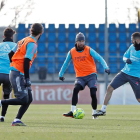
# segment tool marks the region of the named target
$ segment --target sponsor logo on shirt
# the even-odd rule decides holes
[[[9,52],[11,49],[7,43],[6,45],[5,45],[2,47],[0,47],[0,51],[5,52]]]
[[[86,57],[87,56],[78,56],[80,57],[75,57],[75,59],[77,62],[84,61],[85,61]]]

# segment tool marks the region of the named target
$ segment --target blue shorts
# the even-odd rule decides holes
[[[28,96],[28,91],[26,87],[25,86],[25,82],[24,75],[21,75],[19,71],[13,71],[13,69],[10,73],[10,76],[9,74],[10,81],[12,85],[14,92],[15,97],[18,98],[22,99],[23,97]]]
[[[97,88],[97,75],[96,74],[92,74],[87,76],[81,77],[76,77],[75,84],[76,86],[76,84],[80,84],[83,88],[84,89],[86,85],[90,88]]]
[[[111,82],[110,85],[115,89],[116,89],[121,86],[128,82],[129,82],[129,83],[131,86],[134,92],[137,99],[140,99],[140,78],[131,76],[122,72],[119,72],[114,78]]]

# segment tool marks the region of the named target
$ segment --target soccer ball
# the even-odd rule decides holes
[[[83,119],[83,118],[85,115],[85,113],[83,109],[79,108],[78,107],[75,111],[74,109],[73,115],[75,119]]]

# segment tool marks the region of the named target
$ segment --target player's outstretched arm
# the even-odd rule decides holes
[[[70,50],[67,55],[66,59],[63,64],[63,65],[60,70],[59,75],[59,80],[64,81],[65,78],[63,76],[68,66],[68,65],[72,58],[71,55]]]
[[[31,42],[30,44],[29,42],[26,48],[26,53],[24,61],[24,72],[25,82],[25,86],[29,88],[28,89],[31,87],[31,83],[29,75],[30,63],[30,61],[32,61],[34,55],[37,51],[37,45],[35,43]]]
[[[29,58],[25,58],[24,61],[24,73],[25,81],[25,85],[26,87],[30,87],[31,86],[31,82],[29,77],[29,73],[30,61],[31,61]]]
[[[103,58],[102,59],[102,55],[101,57],[97,52],[90,48],[90,53],[94,60],[95,59],[99,61],[97,62],[100,62],[104,68],[106,73],[110,74],[110,70],[107,64]]]

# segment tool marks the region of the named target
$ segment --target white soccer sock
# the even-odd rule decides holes
[[[106,110],[107,106],[106,105],[102,105],[101,111],[102,110],[104,113]]]
[[[14,122],[18,121],[22,121],[21,120],[16,118],[15,120],[14,118]]]
[[[98,113],[96,112],[98,111],[93,109],[92,111],[92,115]]]
[[[71,110],[73,113],[76,108],[76,106],[72,105],[71,106]]]
[[[0,102],[0,108],[2,104],[1,103],[1,99]]]
[[[5,117],[4,116],[0,116],[0,118],[4,118],[5,120]]]

